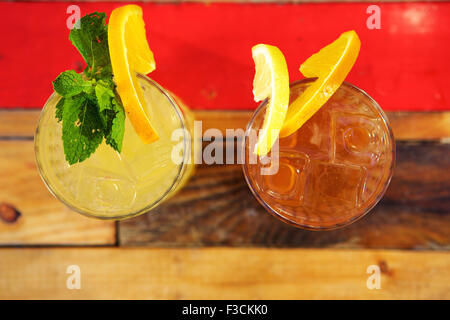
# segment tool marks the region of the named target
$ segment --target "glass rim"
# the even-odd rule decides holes
[[[289,219],[279,213],[268,204],[258,193],[254,185],[249,177],[249,172],[245,160],[242,165],[245,180],[252,194],[265,209],[269,213],[276,218],[292,226],[303,229],[314,231],[329,231],[338,229],[349,225],[364,217],[377,205],[384,195],[389,185],[392,178],[396,160],[396,150],[395,139],[387,116],[378,103],[368,94],[363,90],[348,82],[344,81],[339,88],[345,86],[364,96],[375,108],[387,129],[391,146],[390,151],[392,155],[392,159],[387,178],[380,192],[371,199],[372,203],[357,215],[343,222],[330,226],[314,226],[297,222]],[[253,113],[247,125],[242,146],[242,152],[244,159],[246,158],[246,146],[252,127],[256,117],[262,109],[266,107],[268,99],[264,99],[258,106]],[[290,83],[289,87],[291,88],[300,84],[310,83],[315,81],[318,78],[303,78],[305,79],[296,80]]]
[[[177,166],[178,170],[173,181],[164,193],[157,199],[150,204],[139,210],[130,213],[108,216],[97,215],[89,212],[72,204],[75,201],[69,201],[63,197],[63,195],[58,194],[52,189],[51,185],[43,171],[42,165],[38,157],[37,144],[36,138],[39,134],[40,126],[44,110],[51,101],[58,98],[58,94],[55,92],[52,93],[45,103],[40,113],[33,141],[36,165],[41,178],[49,192],[58,200],[71,210],[88,217],[103,220],[121,220],[137,216],[146,213],[164,201],[169,194],[177,187],[186,170],[187,162],[190,155],[192,146],[190,138],[188,137],[186,125],[186,118],[180,107],[178,102],[172,97],[171,93],[164,88],[159,84],[145,75],[137,73],[137,77],[145,81],[157,89],[161,94],[165,96],[175,111],[181,125],[180,127],[183,132],[183,161]]]

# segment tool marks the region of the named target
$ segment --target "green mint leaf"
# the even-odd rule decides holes
[[[116,112],[115,116],[112,121],[111,131],[110,129],[107,134],[105,132],[106,143],[111,146],[120,153],[122,148],[122,143],[124,135],[125,123],[125,113],[122,105],[120,101],[115,97],[112,101]]]
[[[79,29],[72,29],[70,33],[69,38],[85,60],[87,66],[81,75],[72,70],[63,72],[54,80],[53,85],[55,91],[62,96],[56,105],[55,118],[62,123],[62,135],[64,150],[67,162],[71,165],[89,158],[105,138],[106,143],[118,152],[121,152],[125,125],[125,113],[114,83],[107,39],[106,14],[96,12],[82,17],[79,21]]]
[[[60,122],[61,122],[63,118],[63,113],[64,99],[65,101],[64,97],[61,97],[56,106],[56,109],[55,116],[59,123]]]
[[[115,149],[116,151],[121,152],[123,136],[124,134],[124,126],[125,114],[120,101],[116,96],[114,92],[114,83],[104,80],[100,80],[95,87],[95,91],[99,108],[100,116],[102,121],[106,143]]]
[[[107,76],[112,76],[112,70],[109,53],[108,43],[107,28],[105,23],[107,14],[95,12],[84,16],[80,20],[80,29],[75,28],[71,30],[69,38],[73,44],[78,50],[88,65],[84,73],[89,77],[100,78]]]
[[[106,110],[112,110],[112,98],[114,98],[114,93],[113,88],[107,81],[101,80],[100,80],[95,87],[95,92],[99,107],[100,114],[101,113],[102,113]]]
[[[97,105],[90,100],[85,92],[78,95],[64,99],[63,116],[62,135],[64,150],[67,162],[71,165],[85,160],[94,152],[103,140],[103,129]]]
[[[53,87],[55,91],[59,94],[64,97],[70,97],[78,94],[84,91],[89,92],[92,88],[92,81],[87,81],[83,79],[82,75],[79,74],[72,70],[61,73],[53,82]]]

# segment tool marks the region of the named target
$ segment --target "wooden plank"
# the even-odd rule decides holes
[[[169,250],[126,248],[62,248],[58,249],[0,249],[0,299],[450,299],[450,255],[446,253],[422,252],[327,250],[216,249],[173,249]],[[70,290],[65,287],[68,276],[66,272],[68,265],[79,265],[81,273],[81,290]],[[366,285],[369,275],[365,272],[370,265],[380,266],[381,274],[381,289],[369,290]]]
[[[0,245],[33,245],[56,244],[85,245],[114,245],[116,240],[115,223],[90,219],[73,212],[67,208],[50,194],[38,174],[34,159],[33,141],[0,141]],[[20,212],[20,216],[14,216],[14,212]]]
[[[399,140],[424,140],[445,139],[450,138],[450,112],[430,112],[426,113],[420,112],[388,112],[387,114],[393,131],[394,137]]]
[[[177,196],[145,215],[129,220],[120,222],[119,235],[120,243],[124,245],[142,245],[158,247],[243,246],[278,247],[332,247],[355,248],[391,248],[445,250],[450,250],[450,144],[428,143],[397,143],[397,166],[390,186],[383,200],[368,216],[352,225],[342,229],[326,232],[314,232],[296,229],[277,220],[267,213],[250,192],[244,179],[240,165],[200,165],[194,176]]]
[[[395,136],[397,140],[437,140],[450,138],[450,111],[442,112],[387,112]],[[0,137],[33,137],[39,117],[40,110],[35,109],[23,110],[12,110],[0,109]],[[193,112],[196,119],[201,120],[203,131],[212,128],[216,128],[225,133],[225,129],[232,129],[245,128],[251,116],[252,111],[218,111],[194,110]]]
[[[14,110],[0,109],[0,137],[33,137],[39,120],[40,110],[34,110],[30,109],[26,110]]]
[[[150,44],[155,56],[157,68],[150,76],[185,100],[193,109],[252,109],[256,105],[251,95],[254,66],[251,56],[251,47],[259,42],[277,45],[285,54],[291,81],[301,78],[298,68],[301,62],[325,45],[336,39],[341,32],[354,29],[361,38],[362,45],[359,57],[347,80],[368,92],[385,110],[400,111],[450,110],[448,83],[450,47],[442,45],[444,39],[450,39],[450,2],[393,3],[377,2],[381,12],[381,29],[368,29],[371,14],[366,12],[371,3],[307,3],[299,5],[292,4],[216,3],[170,3],[163,5],[156,3],[142,3]],[[85,65],[81,57],[68,39],[68,30],[66,26],[68,2],[0,2],[0,29],[4,30],[2,40],[9,45],[0,47],[0,78],[5,80],[0,87],[0,107],[41,107],[52,91],[51,83],[60,72],[70,69],[81,71]],[[121,4],[112,2],[78,2],[82,14],[97,11],[108,13]]]
[[[450,167],[450,144],[439,144],[436,139],[425,143],[397,142],[397,166],[391,186],[383,202],[365,219],[345,229],[319,234],[294,229],[277,221],[266,213],[249,192],[242,175],[240,166],[199,166],[196,175],[182,192],[169,202],[156,209],[159,215],[150,214],[121,223],[120,240],[122,244],[160,246],[204,246],[227,245],[231,246],[320,247],[449,249]],[[38,115],[37,111],[0,111],[0,136],[8,139],[0,142],[0,174],[4,188],[0,188],[0,202],[12,204],[23,216],[14,223],[0,223],[0,244],[87,243],[114,243],[114,224],[87,219],[69,211],[50,195],[39,178],[35,168],[32,141],[25,140],[31,138]],[[449,112],[435,113],[389,113],[398,136],[414,140],[426,140],[427,136],[445,141],[446,137],[450,137]],[[196,117],[203,120],[203,130],[215,127],[223,131],[227,128],[242,128],[251,116],[249,112],[195,111]],[[14,210],[5,212],[4,220],[14,219]],[[381,230],[391,230],[387,234]],[[19,137],[23,140],[10,140]]]

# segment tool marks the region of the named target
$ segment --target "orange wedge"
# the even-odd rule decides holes
[[[277,47],[264,44],[258,44],[252,48],[252,54],[255,64],[255,75],[253,83],[253,92],[255,101],[261,101],[268,98],[268,102],[263,125],[259,133],[257,144],[255,145],[254,154],[261,156],[265,156],[269,152],[276,141],[285,119],[289,102],[289,78],[287,65],[283,54]]]
[[[342,84],[355,62],[359,53],[361,43],[355,31],[349,31],[344,33],[335,41],[314,54],[303,63],[300,68],[300,72],[306,77],[318,78],[293,102],[289,106],[284,123],[279,135],[281,137],[285,137],[295,132],[323,106]]]
[[[126,113],[136,132],[144,143],[150,143],[156,141],[159,137],[152,125],[145,110],[148,102],[144,98],[143,92],[138,82],[137,73],[146,74],[152,72],[155,68],[155,61],[147,41],[144,21],[141,7],[134,5],[126,5],[113,10],[109,19],[108,30],[108,39],[109,49],[114,79],[117,86],[117,91],[122,101]]]

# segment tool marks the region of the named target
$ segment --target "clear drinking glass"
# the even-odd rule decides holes
[[[138,75],[139,82],[142,88],[147,105],[147,113],[159,135],[159,140],[150,144],[143,144],[128,119],[126,119],[122,150],[120,154],[103,142],[87,160],[70,166],[65,159],[62,138],[62,125],[55,119],[55,107],[61,96],[54,93],[50,96],[41,113],[35,136],[35,152],[37,164],[41,177],[52,194],[70,208],[87,216],[103,219],[120,219],[132,217],[146,212],[158,205],[171,196],[182,187],[193,171],[192,150],[192,140],[193,118],[188,108],[162,87],[146,76]],[[172,132],[179,130],[178,139],[172,139]],[[172,156],[173,151],[175,156],[176,162]]]
[[[262,126],[267,105],[267,101],[262,102],[253,115],[247,127],[244,142],[244,150],[245,160],[243,166],[245,178],[251,190],[260,203],[274,216],[294,226],[314,230],[328,230],[348,225],[365,215],[383,197],[392,176],[395,159],[395,144],[392,132],[387,118],[378,104],[366,93],[353,85],[344,82],[324,106],[296,132],[289,136],[279,139],[277,144],[266,157],[255,157],[252,152],[256,143],[256,133]],[[290,84],[290,102],[294,101],[315,79],[305,79]]]

